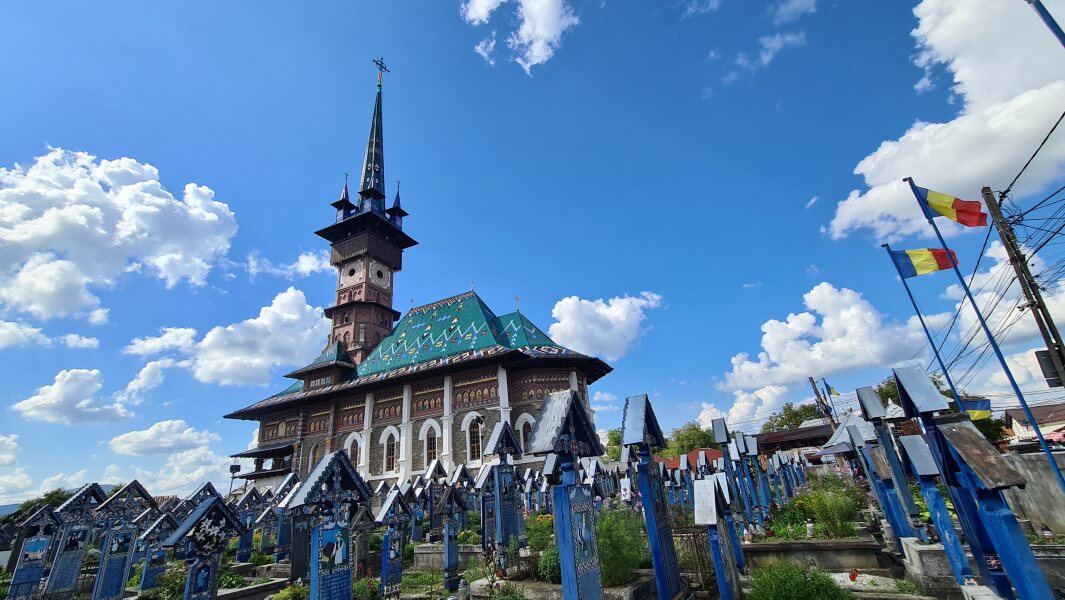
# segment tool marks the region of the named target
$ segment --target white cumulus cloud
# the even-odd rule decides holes
[[[658,293],[644,291],[638,296],[627,296],[590,300],[572,296],[558,300],[552,310],[552,317],[557,321],[549,327],[549,334],[554,341],[576,351],[591,355],[601,355],[610,360],[615,360],[625,355],[645,332],[644,324],[647,310],[661,306],[662,298]]]
[[[18,434],[10,434],[6,435],[0,434],[0,467],[10,467],[16,464],[19,451]]]
[[[39,329],[19,322],[0,321],[0,348],[16,346],[24,346],[33,344],[40,345],[47,345],[52,341]]]
[[[159,336],[135,339],[124,349],[125,353],[148,355],[169,352],[182,356],[182,360],[156,361],[153,371],[143,372],[130,385],[142,389],[151,389],[153,380],[161,382],[162,370],[173,366],[189,368],[198,381],[228,385],[264,385],[270,382],[271,369],[280,366],[292,366],[305,364],[320,352],[329,336],[330,321],[322,316],[320,308],[309,305],[303,292],[291,287],[275,296],[271,304],[260,309],[258,316],[228,325],[214,327],[197,342],[195,330],[190,328],[164,328]],[[150,362],[145,368],[154,366]]]
[[[132,431],[116,436],[109,441],[109,445],[113,452],[124,455],[139,456],[173,453],[207,446],[213,442],[221,440],[220,436],[212,432],[194,429],[183,420],[164,420],[151,425],[148,429]]]
[[[131,417],[132,413],[120,402],[108,403],[101,402],[95,396],[102,386],[102,376],[100,370],[70,369],[60,371],[55,377],[53,383],[39,387],[35,395],[15,403],[12,408],[26,419],[54,423],[67,424],[100,421],[111,421]]]
[[[990,0],[978,4],[945,0],[925,0],[913,10],[920,21],[913,34],[917,41],[917,64],[926,71],[917,89],[933,87],[936,67],[945,67],[953,78],[952,92],[964,102],[956,118],[940,123],[917,121],[899,139],[887,140],[857,164],[854,173],[862,176],[868,189],[852,191],[847,198],[839,202],[833,219],[823,230],[835,240],[865,229],[878,241],[895,241],[911,235],[932,235],[903,179],[909,175],[920,185],[969,199],[978,199],[981,186],[1004,189],[1059,115],[1065,102],[1065,77],[1061,71],[1060,46],[1027,5],[1006,0]],[[1053,135],[1015,188],[1018,194],[1032,193],[1065,174],[1065,136]],[[1065,1],[1046,2],[1052,12],[1065,13]],[[945,222],[945,235],[956,235],[961,228]]]
[[[803,15],[816,12],[816,0],[783,0],[772,7],[772,14],[774,25],[780,25],[798,20]]]
[[[318,273],[335,273],[334,267],[330,264],[328,251],[324,250],[303,252],[291,263],[275,265],[269,260],[262,257],[253,252],[247,259],[247,269],[250,277],[254,278],[260,274],[264,274],[287,279],[294,279],[298,277],[304,277]]]
[[[75,334],[67,334],[61,338],[64,345],[69,348],[82,349],[94,349],[99,347],[99,342],[98,338],[92,337],[85,337]]]
[[[235,217],[226,204],[215,200],[212,189],[188,183],[179,199],[162,186],[157,168],[130,158],[102,160],[87,153],[56,148],[34,159],[32,165],[0,168],[0,306],[44,319],[78,315],[94,323],[106,322],[106,310],[93,290],[110,286],[125,273],[139,271],[161,280],[168,289],[183,281],[202,286],[212,266],[226,254],[236,229]]]
[[[517,28],[512,30],[507,37],[507,45],[515,54],[514,59],[527,73],[531,74],[531,68],[549,61],[561,45],[563,34],[580,22],[571,5],[565,0],[515,0]],[[471,25],[480,25],[488,23],[493,13],[503,4],[504,0],[469,0],[461,5],[460,11],[464,20]],[[491,63],[493,59],[489,58],[495,46],[495,32],[492,36],[475,46],[475,51]]]
[[[871,366],[887,366],[909,358],[924,344],[924,335],[915,316],[905,323],[891,322],[858,292],[847,288],[838,288],[827,282],[822,282],[803,295],[804,311],[790,314],[783,320],[770,319],[762,325],[761,350],[753,360],[747,352],[735,354],[731,360],[732,369],[718,386],[728,390],[746,390],[775,385],[788,385],[805,380],[810,375],[829,376],[835,373]],[[935,325],[943,322],[950,315],[932,315],[929,320]]]

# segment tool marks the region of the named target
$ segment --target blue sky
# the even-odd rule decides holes
[[[141,476],[158,494],[182,490],[206,477],[224,479],[224,456],[248,446],[254,425],[220,418],[287,385],[280,375],[317,354],[326,336],[317,310],[331,302],[334,277],[318,258],[325,245],[312,232],[328,223],[345,174],[359,169],[368,129],[375,73],[370,58],[383,55],[391,68],[384,91],[386,169],[390,194],[401,179],[407,231],[418,240],[396,280],[399,310],[474,288],[499,313],[520,309],[561,343],[606,357],[617,370],[593,387],[600,428],[617,426],[624,396],[650,392],[664,427],[725,414],[736,428],[752,430],[785,401],[808,401],[807,376],[825,377],[844,393],[886,377],[888,365],[928,359],[911,310],[879,243],[921,248],[931,242],[900,177],[972,199],[983,185],[1003,189],[1059,113],[1065,93],[1058,45],[1022,1],[996,0],[979,9],[939,0],[912,3],[702,0],[635,2],[564,0],[472,0],[465,2],[323,2],[312,10],[285,1],[73,4],[42,1],[3,4],[0,75],[0,272],[0,350],[7,375],[0,407],[0,500],[20,498],[49,486]],[[1019,205],[1061,185],[1065,141],[1054,138],[1015,188]],[[949,273],[914,280],[914,288],[937,327],[949,320],[959,298]],[[1042,387],[1025,353],[1037,343],[1027,318],[1011,329],[1007,344],[1027,390]],[[971,269],[985,232],[946,229],[964,267]],[[978,276],[989,294],[1014,298],[1017,291],[992,289],[1004,266],[994,245]],[[1002,375],[989,368],[972,373],[970,390],[1002,395]],[[1065,297],[1052,282],[1049,301],[1065,311]],[[963,332],[973,316],[962,310]]]

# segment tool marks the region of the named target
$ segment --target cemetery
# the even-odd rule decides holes
[[[627,398],[621,433],[622,459],[612,465],[577,392],[549,393],[525,448],[507,422],[497,423],[485,444],[487,460],[474,477],[464,466],[452,473],[436,462],[414,481],[372,490],[342,450],[323,456],[304,481],[291,474],[276,490],[251,487],[223,496],[208,482],[187,497],[157,501],[136,481],[107,492],[90,482],[53,506],[28,507],[21,521],[4,524],[5,542],[12,550],[1,589],[4,598],[76,598],[342,600],[378,598],[548,599],[801,598],[1055,598],[1065,544],[1023,532],[1000,492],[1025,484],[985,440],[966,434],[968,421],[953,416],[928,377],[911,369],[894,369],[903,412],[886,409],[870,390],[859,390],[863,413],[843,431],[859,452],[817,465],[792,452],[759,453],[757,437],[731,432],[721,418],[713,422],[714,439],[728,440],[717,460],[680,461],[675,471],[651,457],[668,443],[646,394]],[[519,473],[509,461],[528,454],[543,457],[543,469]],[[891,428],[921,422],[925,432],[892,437]]]
[[[385,177],[383,84],[391,69],[378,57],[371,118],[361,166],[331,200],[318,198],[317,247],[290,264],[271,261],[250,245],[244,263],[226,258],[237,228],[231,211],[205,186],[189,183],[182,201],[164,190],[155,167],[125,158],[109,161],[48,146],[54,162],[96,180],[61,173],[45,192],[7,191],[16,180],[44,180],[40,173],[0,166],[0,255],[42,231],[51,237],[27,259],[0,268],[0,312],[108,325],[108,311],[86,286],[120,288],[120,277],[151,273],[166,291],[185,279],[201,298],[173,316],[193,320],[218,309],[237,271],[286,286],[257,316],[230,325],[162,326],[157,337],[138,332],[118,353],[145,362],[125,388],[104,395],[98,369],[68,370],[10,408],[51,427],[87,423],[106,428],[150,409],[167,416],[147,429],[57,448],[94,466],[34,482],[16,458],[28,429],[0,436],[0,497],[18,501],[0,516],[0,600],[1063,600],[1065,592],[1065,347],[1041,294],[1065,293],[1065,279],[1051,283],[1030,273],[1036,252],[1065,230],[1065,206],[1046,219],[1049,237],[1018,240],[1011,227],[1024,221],[1009,189],[970,202],[876,171],[903,142],[886,142],[852,173],[917,203],[917,230],[926,220],[940,248],[892,250],[898,231],[878,237],[916,314],[891,322],[857,292],[822,282],[802,298],[807,310],[763,323],[762,353],[734,353],[731,372],[701,381],[734,398],[733,410],[659,391],[658,364],[617,363],[650,328],[643,311],[666,306],[657,291],[595,300],[566,295],[550,312],[555,323],[541,328],[516,294],[513,311],[496,313],[475,286],[419,303],[396,295],[396,279],[423,232],[438,245],[417,269],[450,284],[493,259],[491,277],[556,292],[554,279],[532,277],[526,256],[499,258],[505,246],[524,244],[521,253],[571,242],[552,266],[591,281],[609,248],[574,243],[607,222],[572,201],[564,162],[543,170],[537,218],[550,213],[549,227],[501,211],[526,199],[467,206],[452,204],[491,178],[466,166],[486,160],[457,149],[469,139],[503,137],[488,123],[525,92],[503,91],[492,107],[462,113],[474,97],[445,94],[429,66],[408,93],[417,101],[451,102],[441,140],[413,127],[423,115],[405,115],[398,139],[443,165],[441,179],[459,182],[425,211],[441,222],[420,230]],[[983,315],[978,262],[967,282],[947,241],[965,227],[987,227],[986,205],[1003,241],[979,251],[1016,277],[1023,296],[1007,311],[1029,314],[1048,350],[1012,355],[997,344],[1017,322]],[[77,246],[100,232],[105,211],[42,209],[54,223],[21,223],[39,204],[112,194],[125,208],[114,245],[153,245],[153,232],[138,227],[153,218],[213,249],[200,256],[167,239],[156,256],[109,256],[81,281],[74,263],[46,243]],[[484,25],[501,4],[515,10],[520,29],[500,38],[535,86],[530,69],[553,58],[567,30],[582,22],[566,0],[462,0],[459,10],[466,25]],[[657,141],[667,129],[695,131],[695,121],[668,123],[674,107],[651,95],[635,121],[653,123],[656,148],[627,179],[656,187],[605,191],[650,205],[683,177],[655,165],[657,158],[686,153]],[[647,351],[663,361],[702,360],[730,316],[701,298],[681,329],[688,338]],[[673,199],[645,212],[667,223],[638,243],[667,255],[664,243],[732,235],[704,214],[685,223],[690,206]],[[807,46],[806,29],[756,37],[761,51],[738,50],[718,89],[765,72],[780,51]],[[72,333],[50,338],[34,326],[0,320],[0,345],[95,350],[100,340]],[[812,404],[790,353],[834,378],[857,362],[880,383],[848,388],[848,411],[834,406],[839,390],[810,376]],[[959,281],[941,295],[958,305],[926,321],[907,279],[950,269]],[[942,42],[921,26],[910,62],[925,74],[912,89],[927,93],[937,72],[968,63],[931,48]],[[769,227],[723,251],[677,252],[699,264],[771,262],[747,240],[785,237]],[[186,385],[277,386],[206,399],[201,390],[153,403],[146,396],[165,380]],[[816,12],[817,0],[781,0],[758,12],[778,29]],[[558,113],[549,115],[557,130],[534,131],[559,155],[584,141]],[[283,45],[271,76],[333,67]],[[255,125],[257,132],[306,127],[330,105],[291,101],[285,127]],[[978,372],[1002,390],[994,420],[990,401],[956,385],[957,361],[969,361],[959,381],[970,385]],[[983,141],[991,134],[954,135],[946,124],[916,120],[906,139],[932,134]],[[307,296],[291,282],[320,273],[336,278],[322,299]],[[166,212],[175,205],[229,232],[211,237]],[[719,11],[720,0],[684,0],[682,22]],[[249,145],[319,153],[317,142],[277,143],[266,136]],[[987,114],[960,107],[958,120],[1007,122],[991,102]],[[173,417],[206,411],[223,436]],[[914,14],[925,21],[957,3],[924,0]],[[1038,0],[1026,0],[1064,45],[1065,34]],[[495,29],[473,49],[494,68]],[[342,36],[346,45],[380,33],[371,21]],[[716,272],[697,278],[714,283],[703,295],[728,302]],[[887,212],[868,222],[885,232],[905,219]],[[963,72],[944,103],[968,102]],[[625,378],[609,393],[599,382],[616,370],[626,366]],[[592,112],[616,135],[615,117],[598,105]],[[952,334],[960,338],[949,366],[940,352]],[[613,87],[667,89],[673,74],[645,84]],[[833,242],[849,234],[834,223],[819,231]],[[1014,371],[1049,390],[1022,391]],[[225,73],[227,87],[255,90],[250,82]],[[1057,112],[1065,85],[1060,78],[1049,94]],[[264,223],[276,198],[256,198]],[[1033,411],[1025,395],[1055,394]],[[96,446],[122,458],[101,465]],[[693,338],[696,327],[710,329],[710,345]],[[253,185],[285,186],[256,172]],[[643,57],[659,78],[664,59]],[[32,279],[32,294],[5,289]],[[1065,253],[1050,268],[1065,278]],[[69,310],[57,308],[63,295],[79,302]],[[752,291],[764,282],[744,280],[737,289]],[[22,454],[47,462],[39,447]],[[799,218],[779,213],[771,226]],[[712,48],[703,68],[721,58]],[[208,284],[212,267],[227,269]],[[856,190],[839,207],[865,196]]]

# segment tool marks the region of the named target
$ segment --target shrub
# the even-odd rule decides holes
[[[165,572],[159,576],[156,587],[140,594],[139,598],[143,600],[183,600],[187,576],[187,565],[182,562],[170,562]]]
[[[467,544],[480,545],[482,541],[481,537],[477,532],[467,529],[459,532],[457,536],[457,539],[460,544]]]
[[[383,536],[380,534],[374,534],[370,536],[368,543],[369,550],[372,552],[381,552],[383,544]]]
[[[223,565],[219,574],[219,588],[225,588],[229,589],[234,588],[243,588],[251,584],[242,576],[232,571],[227,565]]]
[[[751,578],[751,586],[748,600],[789,600],[797,598],[806,598],[822,600],[844,600],[853,598],[851,592],[843,589],[827,574],[819,570],[805,566],[798,562],[787,560],[775,560],[762,567],[754,569]]]
[[[614,586],[626,583],[635,578],[635,570],[649,555],[648,541],[645,527],[642,517],[634,510],[624,507],[603,509],[598,516],[597,533],[597,542],[603,586]]]
[[[309,587],[306,585],[290,585],[279,592],[273,595],[273,600],[309,600]]]
[[[269,554],[264,554],[258,551],[254,551],[251,556],[250,560],[250,564],[257,567],[272,564],[274,563],[274,556]]]
[[[414,548],[417,544],[408,542],[408,543],[404,545],[403,551],[402,562],[404,567],[408,567],[414,565]]]
[[[352,584],[352,600],[380,600],[380,581],[373,578],[356,578]]]
[[[528,546],[533,554],[538,553],[548,547],[551,543],[552,537],[554,533],[554,523],[552,515],[542,514],[528,517],[525,521],[525,530]]]
[[[805,496],[800,496],[793,499],[776,510],[771,519],[771,524],[775,530],[779,525],[792,525],[805,524],[807,520],[814,517],[807,503]]]
[[[467,511],[467,529],[473,531],[480,532],[481,528],[481,512],[473,510],[475,511]]]
[[[527,600],[527,598],[524,594],[521,589],[512,584],[506,583],[497,589],[494,595],[495,600]]]
[[[539,559],[538,568],[538,573],[540,578],[545,581],[556,584],[561,582],[561,567],[558,547],[553,544],[544,549]]]
[[[853,522],[857,516],[859,507],[848,494],[842,491],[832,490],[819,490],[808,493],[807,502],[816,522],[823,527],[828,537],[837,538],[854,536],[856,531]]]

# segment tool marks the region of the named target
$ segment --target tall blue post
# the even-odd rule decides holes
[[[731,583],[736,579],[736,573],[731,573],[726,565],[719,536],[719,492],[716,478],[699,480],[696,484],[695,513],[695,524],[707,526],[710,551],[715,571],[720,600],[733,600],[734,596]]]
[[[1033,8],[1044,23],[1061,44],[1065,47],[1065,32],[1046,8],[1041,0],[1026,0]]]
[[[1025,480],[1005,462],[964,413],[933,416],[934,412],[948,410],[945,398],[938,392],[924,372],[912,367],[893,369],[903,407],[909,417],[919,417],[923,427],[925,440],[951,496],[977,565],[986,582],[990,583],[1000,595],[1008,600],[1014,598],[1013,588],[1019,598],[1038,600],[1053,598],[1053,594],[1015,517],[1006,504],[1001,490],[1025,484]]]
[[[235,561],[239,563],[245,563],[250,560],[253,548],[254,522],[265,504],[262,496],[255,487],[250,487],[236,502],[234,508],[237,515],[245,529],[244,533],[239,537],[235,557]]]
[[[443,492],[437,505],[434,509],[440,514],[443,521],[443,556],[444,584],[446,589],[451,592],[457,591],[460,579],[459,568],[459,543],[457,538],[460,527],[458,516],[466,512],[466,505],[463,499],[461,491],[454,485],[449,485]]]
[[[1038,424],[999,346],[969,288],[960,270],[954,257],[934,220],[934,217],[928,204],[927,197],[923,196],[911,178],[906,177],[907,182],[918,203],[932,227],[943,249],[947,250],[947,254],[955,274],[988,340],[989,344],[1000,364],[1021,407],[1037,438],[1051,470],[1055,475],[1061,489],[1065,492],[1065,476],[1058,467]]]
[[[946,505],[936,484],[936,479],[940,474],[930,450],[920,435],[900,436],[900,441],[913,468],[922,494],[955,577],[959,586],[975,585],[975,578],[971,569],[963,546],[957,535]]]
[[[622,444],[634,450],[638,454],[637,479],[643,501],[643,506],[655,579],[659,600],[673,600],[683,588],[679,574],[670,518],[662,493],[663,482],[658,478],[658,466],[651,459],[651,448],[665,446],[665,439],[647,395],[627,397],[623,415]]]

